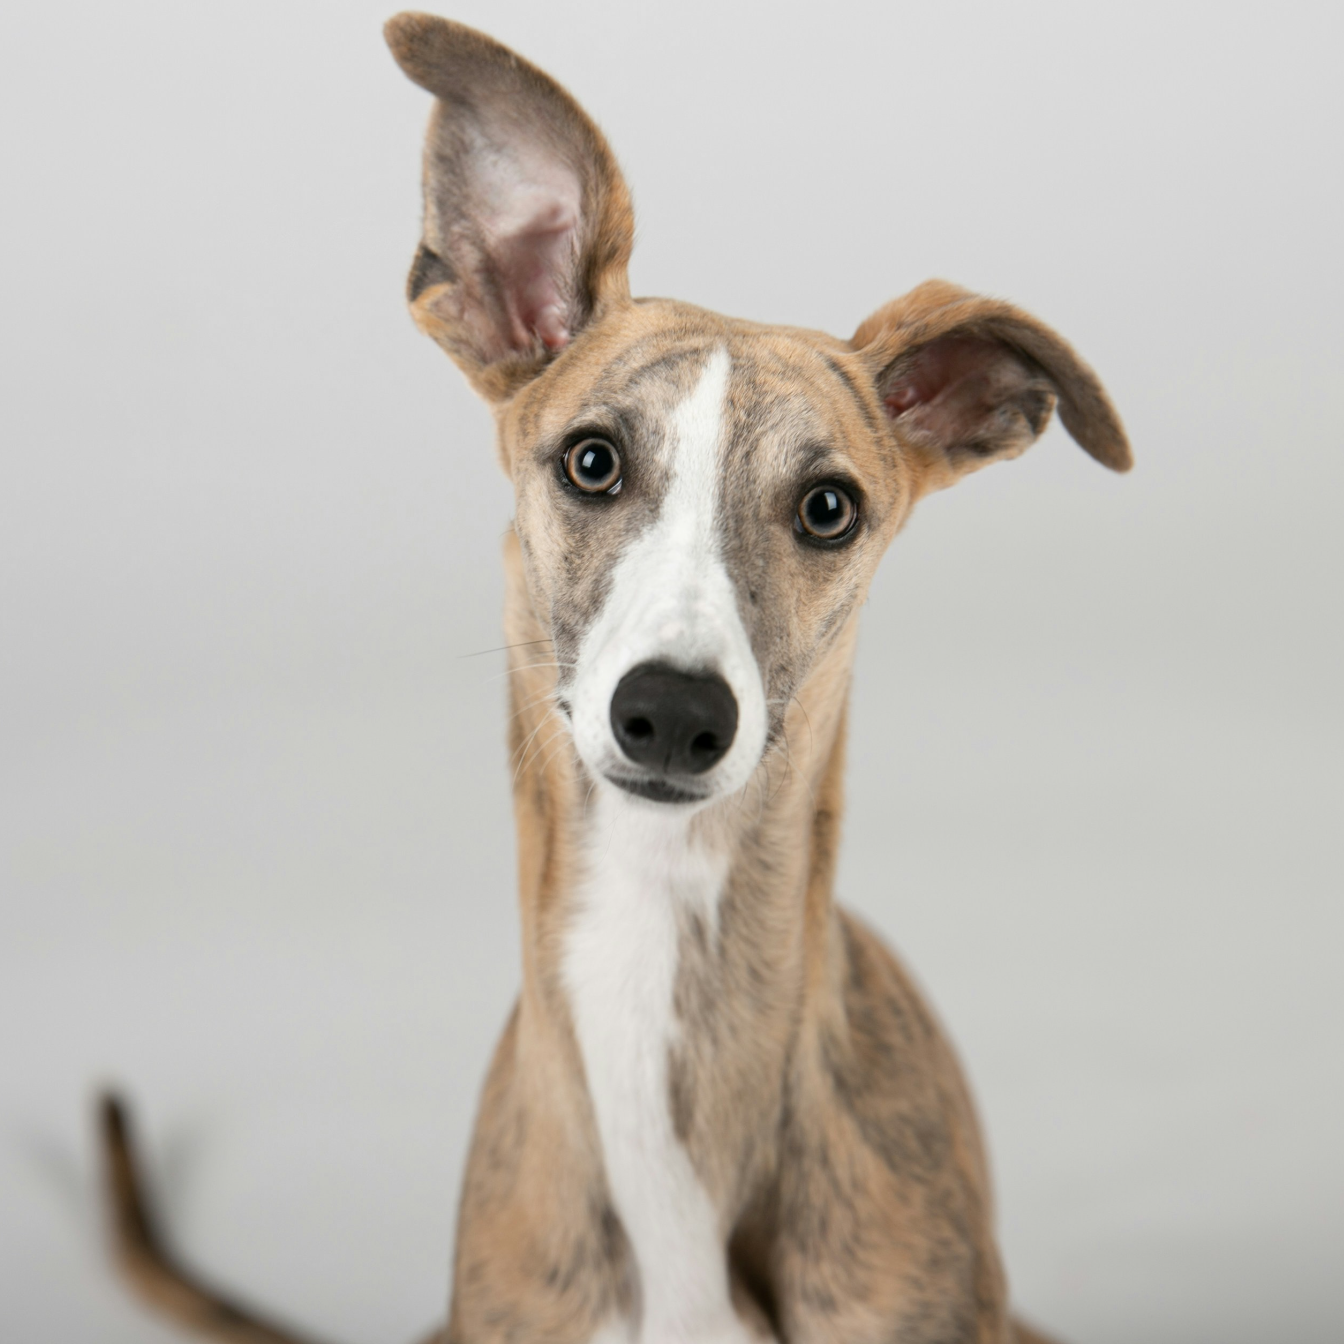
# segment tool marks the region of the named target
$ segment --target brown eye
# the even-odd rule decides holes
[[[818,539],[829,541],[838,540],[851,531],[857,517],[857,507],[849,494],[836,484],[826,484],[814,488],[804,495],[798,507],[796,526],[798,530]]]
[[[588,438],[572,446],[566,451],[563,461],[566,476],[572,484],[584,492],[594,494],[615,494],[621,483],[621,459],[614,446],[603,439]]]

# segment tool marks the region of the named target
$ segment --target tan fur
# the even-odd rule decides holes
[[[564,668],[602,600],[606,563],[655,507],[665,456],[649,442],[618,508],[585,512],[557,492],[556,449],[575,427],[626,414],[654,427],[687,393],[713,350],[731,357],[724,465],[725,551],[773,713],[766,751],[741,796],[710,803],[689,824],[731,858],[715,927],[693,911],[681,912],[673,1009],[681,1032],[669,1059],[667,1103],[675,1133],[719,1216],[732,1303],[751,1335],[796,1344],[1041,1344],[1042,1337],[1011,1322],[995,1240],[987,1164],[967,1088],[951,1048],[905,972],[873,932],[835,905],[832,890],[843,803],[844,740],[859,610],[880,557],[921,496],[990,461],[1017,455],[1042,432],[1056,403],[1069,433],[1095,458],[1118,471],[1131,465],[1123,427],[1095,375],[1055,333],[1012,306],[933,281],[877,310],[849,340],[730,319],[670,300],[631,300],[624,272],[634,229],[628,194],[604,138],[557,84],[486,37],[440,20],[405,15],[389,24],[389,43],[409,75],[439,97],[426,156],[426,234],[409,283],[415,320],[445,348],[495,409],[500,457],[517,493],[516,523],[505,545],[510,724],[523,951],[522,991],[486,1079],[463,1189],[447,1344],[586,1344],[605,1324],[639,1317],[639,1268],[614,1206],[561,966],[582,863],[578,843],[594,786],[568,732]],[[554,156],[558,201],[578,182],[580,216],[537,208],[536,220],[565,219],[566,252],[529,218],[508,238],[479,225],[479,145],[508,146],[512,134]],[[788,524],[809,453],[861,491],[862,529],[841,551],[808,550]],[[122,1247],[187,1317],[203,1320],[195,1290],[147,1234],[123,1138],[109,1130]],[[562,311],[563,323],[527,287],[537,277]]]

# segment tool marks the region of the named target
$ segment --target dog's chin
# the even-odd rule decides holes
[[[708,801],[713,795],[708,792],[691,790],[661,778],[624,778],[607,774],[608,781],[627,793],[650,802],[666,805],[698,805]]]

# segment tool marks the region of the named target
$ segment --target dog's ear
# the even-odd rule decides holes
[[[506,398],[537,373],[606,307],[629,301],[627,266],[633,239],[633,219],[628,190],[604,137],[575,101],[553,80],[500,44],[468,27],[427,15],[405,12],[388,21],[384,36],[406,75],[437,97],[424,150],[424,234],[408,279],[408,297],[416,323],[451,355],[481,394],[493,402]]]
[[[898,439],[914,453],[921,470],[920,493],[942,488],[988,462],[1019,455],[1044,431],[1057,404],[1065,429],[1094,459],[1117,471],[1127,471],[1133,462],[1122,424],[1097,376],[1057,334],[1021,310],[1003,302],[978,296],[946,282],[932,280],[878,310],[860,326],[851,343],[866,360]]]

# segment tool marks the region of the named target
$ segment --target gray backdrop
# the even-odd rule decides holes
[[[606,126],[631,178],[641,225],[634,285],[744,315],[848,333],[873,307],[931,274],[1011,297],[1056,325],[1103,374],[1131,429],[1139,466],[1123,480],[1098,469],[1055,428],[1032,454],[927,502],[888,558],[864,618],[840,891],[905,953],[959,1042],[981,1101],[996,1164],[1005,1257],[1022,1308],[1078,1344],[1332,1344],[1344,1334],[1340,908],[1342,246],[1340,8],[1323,5],[796,5],[552,3],[454,6],[558,75]],[[7,1342],[168,1340],[113,1284],[101,1259],[86,1107],[97,1079],[123,1080],[141,1105],[171,1225],[193,1260],[339,1341],[393,1344],[442,1312],[459,1175],[481,1070],[519,981],[500,655],[500,602],[499,539],[511,509],[485,410],[404,313],[400,290],[417,234],[419,145],[429,99],[399,75],[378,35],[389,2],[7,6],[0,33],[3,483],[0,487],[0,1336]]]

